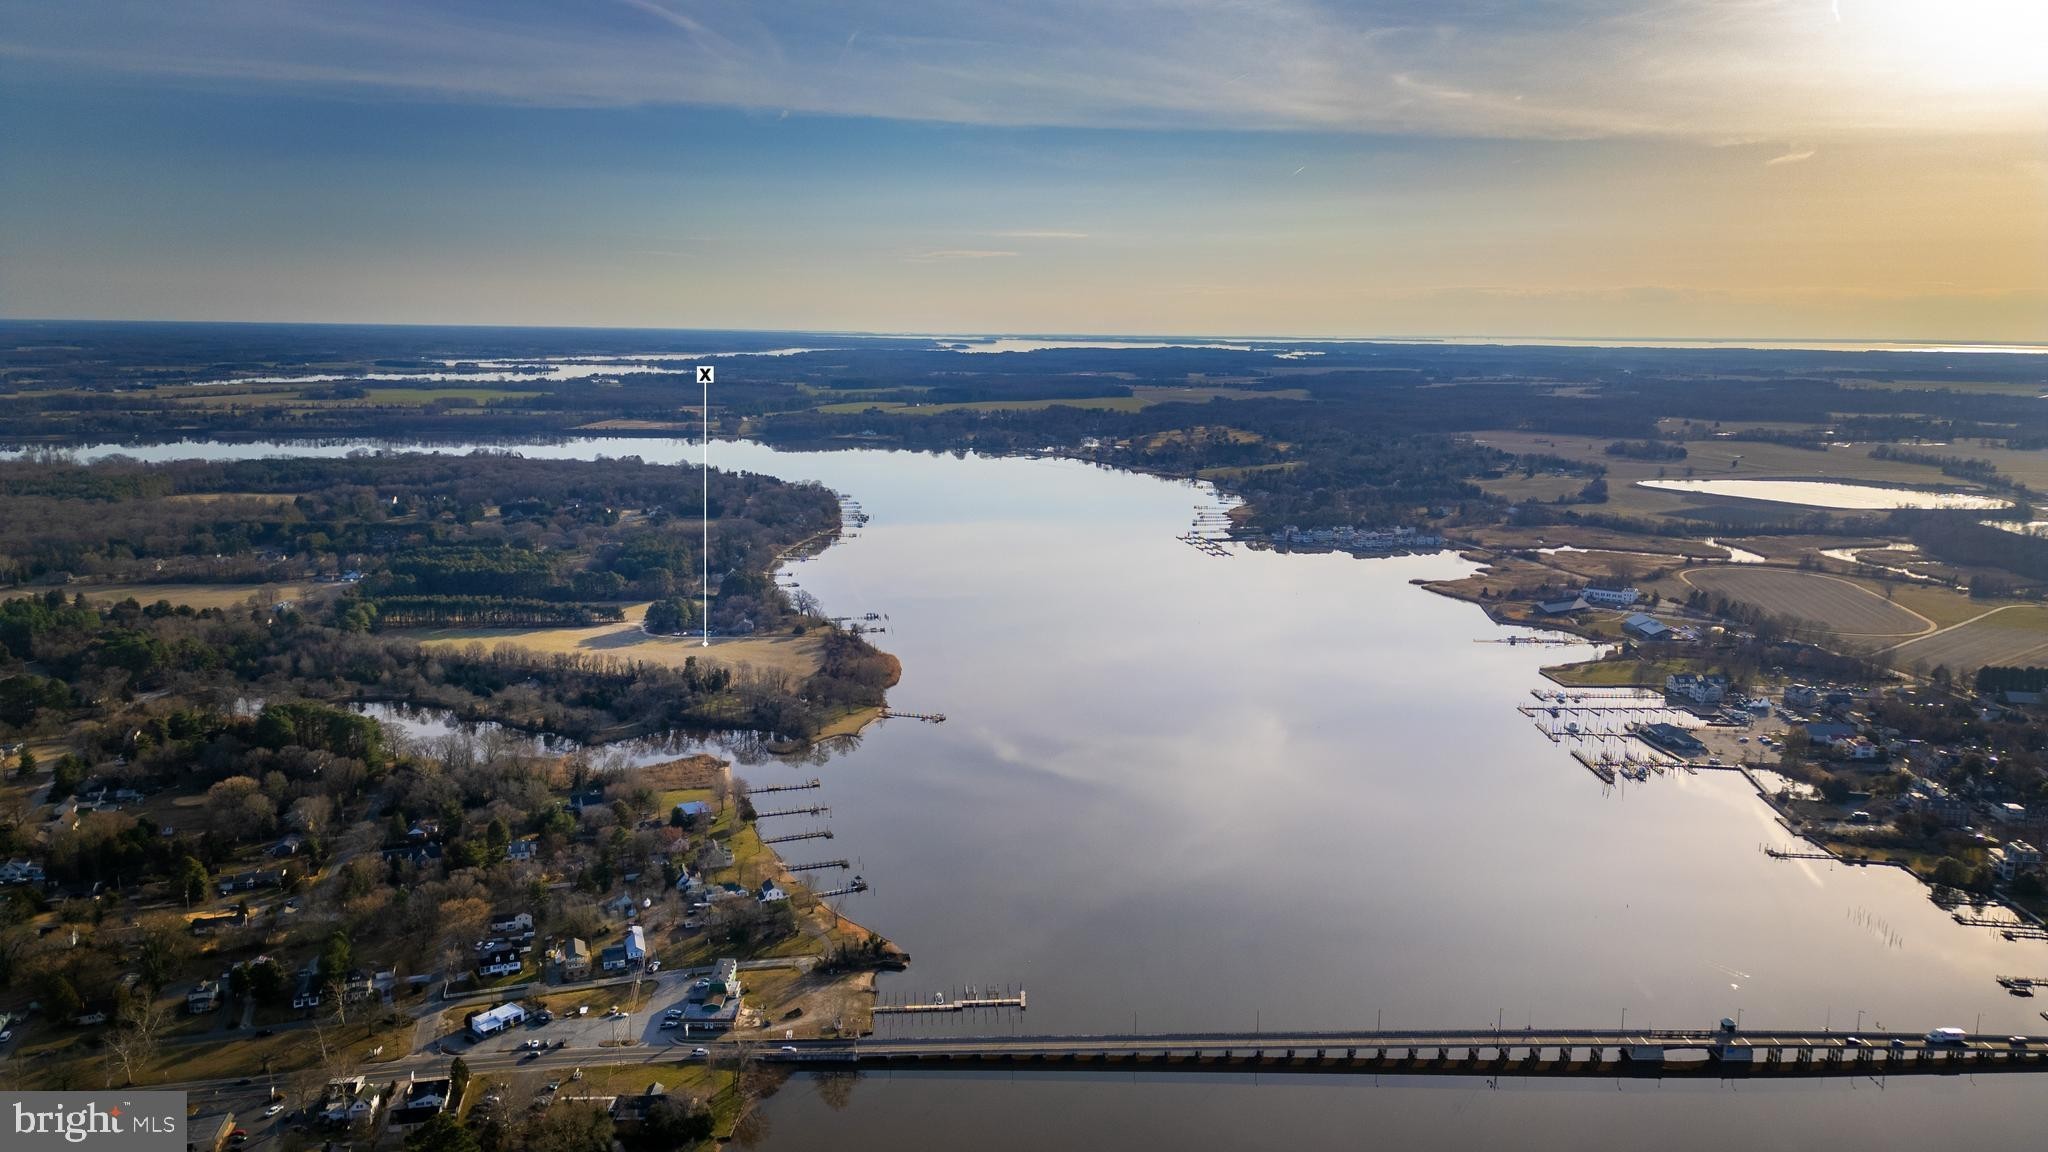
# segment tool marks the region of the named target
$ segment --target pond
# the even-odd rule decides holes
[[[1960,491],[1940,492],[1823,480],[1766,479],[1722,479],[1653,479],[1638,481],[1638,486],[1667,491],[1728,497],[1833,510],[1949,509],[1997,509],[2011,506],[2008,500]]]

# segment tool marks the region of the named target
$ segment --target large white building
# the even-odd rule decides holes
[[[1589,586],[1580,594],[1589,604],[1606,607],[1626,607],[1634,605],[1640,597],[1639,591],[1634,587],[1618,588],[1608,588]]]
[[[472,1033],[480,1038],[498,1033],[513,1025],[524,1021],[526,1013],[523,1007],[515,1003],[508,1003],[480,1012],[471,1018],[469,1026]]]

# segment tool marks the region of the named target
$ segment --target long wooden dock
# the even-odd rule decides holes
[[[1996,930],[2006,939],[2048,940],[2048,928],[2015,919],[2007,919],[1965,914],[1960,911],[1951,915],[1955,922],[1965,926],[1990,928]]]
[[[2048,1072],[2048,1036],[1969,1035],[1946,1043],[1923,1033],[1699,1030],[1522,1030],[1136,1034],[895,1038],[793,1041],[757,1058],[796,1067],[882,1067],[964,1070],[1277,1072],[1556,1077],[1744,1078],[1859,1077]]]
[[[844,870],[851,868],[850,861],[843,859],[831,860],[785,865],[786,870],[795,873],[835,869]]]
[[[773,837],[765,837],[760,840],[763,845],[770,845],[816,839],[834,839],[834,834],[830,829],[825,830],[816,830]]]
[[[822,782],[818,777],[801,783],[758,786],[750,787],[747,794],[751,796],[772,793],[818,789],[822,787]]]
[[[984,1009],[1007,1009],[1028,1010],[1026,991],[1020,988],[1016,995],[963,997],[949,999],[941,995],[928,1002],[913,1001],[899,1004],[876,1004],[871,1011],[877,1014],[953,1013]]]
[[[893,710],[885,707],[879,710],[879,715],[884,718],[899,718],[934,723],[942,723],[947,719],[943,713],[925,713]]]
[[[829,806],[815,805],[809,807],[764,811],[756,811],[754,817],[756,821],[772,818],[796,815],[809,815],[814,816],[830,812]]]

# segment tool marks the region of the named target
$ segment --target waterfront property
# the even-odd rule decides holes
[[[1654,642],[1670,641],[1676,638],[1676,632],[1668,625],[1645,613],[1638,612],[1630,615],[1624,619],[1621,625],[1623,632],[1637,639]]]
[[[1588,586],[1579,595],[1592,606],[1616,608],[1633,606],[1640,597],[1640,593],[1635,587],[1617,587]]]
[[[1667,677],[1665,684],[1665,693],[1669,696],[1700,707],[1711,707],[1721,704],[1727,694],[1728,682],[1727,677],[1716,674],[1675,674]]]
[[[1660,750],[1682,757],[1688,757],[1704,754],[1707,750],[1705,744],[1684,728],[1668,723],[1659,722],[1641,725],[1635,728],[1635,734],[1646,743]]]
[[[737,959],[723,958],[716,962],[710,975],[694,981],[676,1017],[679,1023],[695,1028],[721,1031],[731,1029],[736,1022],[742,1007],[742,989]]]

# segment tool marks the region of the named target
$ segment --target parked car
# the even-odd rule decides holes
[[[284,1110],[284,1106],[280,1103],[273,1103],[266,1108],[264,1114],[267,1117],[273,1117],[279,1114]]]
[[[699,1058],[708,1058],[709,1054],[708,1049],[703,1047],[697,1047],[692,1049],[691,1056]]]

